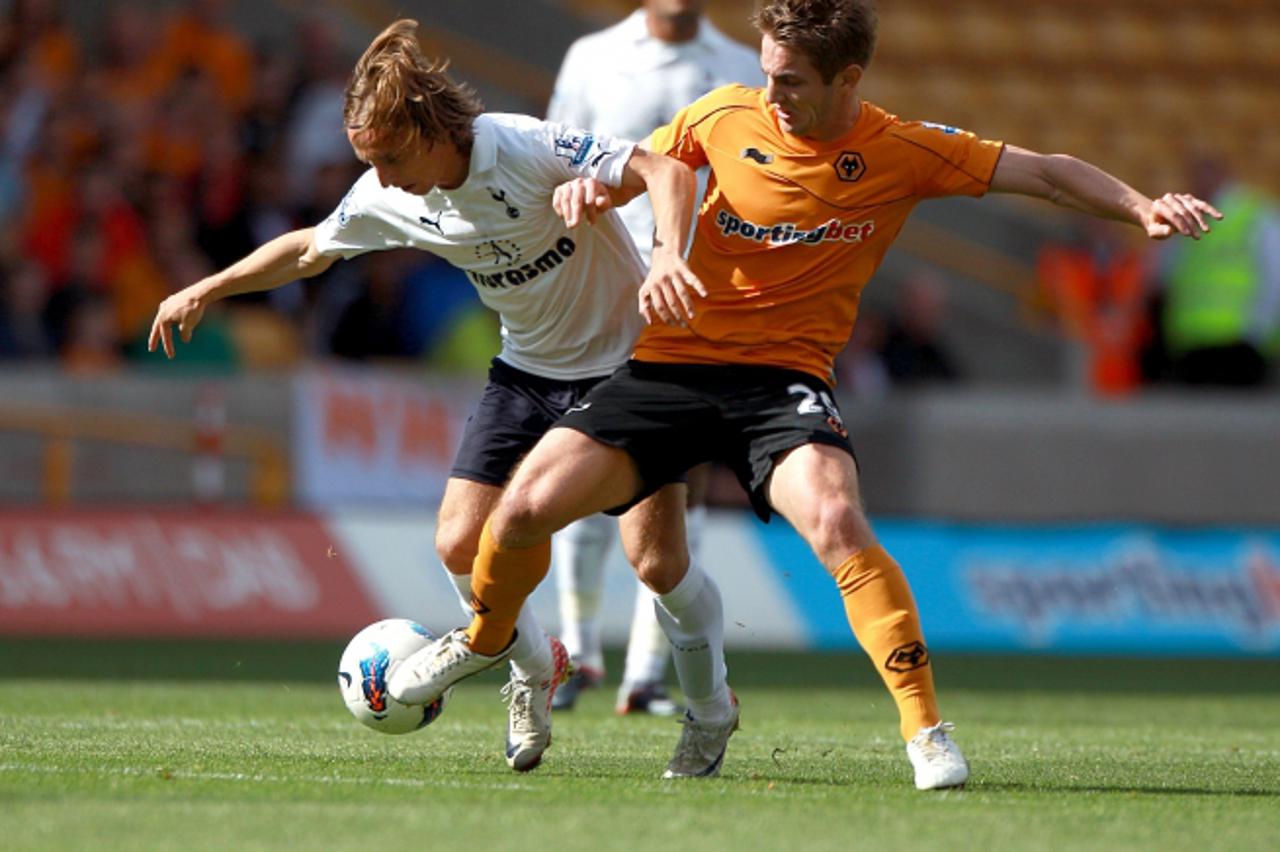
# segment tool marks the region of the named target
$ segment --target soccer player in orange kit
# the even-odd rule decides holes
[[[641,288],[639,309],[648,321],[632,360],[567,413],[528,455],[488,521],[472,576],[477,618],[415,655],[389,680],[392,696],[415,703],[432,701],[450,684],[503,659],[521,603],[546,574],[545,543],[553,531],[592,511],[625,509],[701,461],[718,458],[733,467],[762,519],[776,511],[790,521],[834,578],[854,632],[893,696],[919,790],[962,786],[970,771],[937,707],[930,659],[913,597],[902,569],[878,543],[862,508],[852,447],[831,392],[832,360],[849,339],[861,293],[916,203],[927,198],[1000,192],[1032,196],[1143,228],[1153,240],[1180,234],[1197,239],[1220,214],[1199,197],[1170,193],[1153,200],[1092,165],[1066,155],[1043,155],[939,125],[905,121],[858,97],[858,86],[874,52],[875,8],[868,0],[769,0],[756,15],[766,88],[723,87],[696,101],[651,135],[646,147],[712,172],[688,264],[708,294],[700,298],[689,288]],[[673,766],[719,768],[738,717],[737,704],[724,720],[688,720]],[[561,187],[574,205],[597,210],[619,200],[590,180]]]

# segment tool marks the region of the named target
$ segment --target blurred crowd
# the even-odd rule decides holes
[[[1151,386],[1256,388],[1275,384],[1280,362],[1280,205],[1263,191],[1237,180],[1223,160],[1204,152],[1193,152],[1186,160],[1186,185],[1190,193],[1211,200],[1224,216],[1204,239],[1151,242],[1137,229],[1087,217],[1077,218],[1061,238],[1045,242],[1038,252],[1034,289],[1028,291],[1038,324],[1073,340],[1083,356],[1078,383],[1100,397],[1122,397]],[[949,290],[960,284],[922,267],[892,283],[893,301],[888,307],[863,306],[850,343],[837,361],[837,377],[844,389],[857,396],[876,397],[894,387],[962,381],[968,373],[952,349],[948,306]]]
[[[228,23],[228,0],[190,0],[165,6],[122,0],[107,4],[88,44],[83,23],[69,20],[75,5],[56,0],[13,0],[0,27],[0,286],[0,359],[58,359],[70,370],[101,370],[148,358],[145,341],[156,306],[167,295],[227,265],[276,235],[318,222],[332,210],[363,167],[353,158],[342,128],[342,91],[355,55],[344,47],[334,24],[320,12],[303,13],[285,44],[253,44]],[[243,297],[208,317],[180,361],[210,369],[282,365],[310,356],[335,355],[348,358],[431,357],[442,364],[483,365],[498,347],[495,327],[464,277],[423,253],[390,251],[335,265],[326,275],[257,297]]]
[[[115,0],[98,9],[90,41],[67,0],[11,0],[0,30],[0,359],[59,360],[68,370],[93,371],[156,360],[145,344],[155,307],[165,296],[236,260],[278,234],[317,223],[333,209],[363,168],[353,157],[342,129],[342,89],[355,56],[323,11],[304,11],[281,43],[253,43],[228,22],[229,0],[182,0],[161,6],[136,0]],[[1084,223],[1078,233],[1041,251],[1037,294],[1057,324],[1087,351],[1087,384],[1102,395],[1122,395],[1154,382],[1255,386],[1269,381],[1280,349],[1280,223],[1274,203],[1233,182],[1217,163],[1204,158],[1191,168],[1195,192],[1229,208],[1232,217],[1207,240],[1155,249],[1125,240],[1122,227]],[[313,357],[420,359],[437,369],[481,370],[498,347],[497,318],[483,309],[465,276],[428,254],[407,251],[376,253],[336,265],[317,278],[214,307],[179,362],[209,370],[285,366]],[[842,390],[873,398],[896,386],[964,380],[967,372],[948,345],[947,294],[954,281],[921,270],[893,283],[894,298],[887,308],[866,307],[836,371]]]
[[[1086,384],[1100,396],[1125,396],[1146,385],[1165,384],[1186,387],[1259,387],[1273,382],[1280,353],[1280,207],[1265,193],[1234,178],[1224,160],[1199,151],[1188,157],[1186,168],[1188,191],[1213,202],[1225,218],[1211,223],[1212,232],[1200,241],[1172,240],[1154,245],[1106,222],[1085,219],[1074,237],[1043,247],[1038,263],[1039,295],[1062,329],[1078,341],[1086,354]]]

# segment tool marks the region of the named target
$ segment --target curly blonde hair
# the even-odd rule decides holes
[[[456,82],[446,74],[448,60],[429,60],[423,53],[417,35],[418,21],[402,18],[391,24],[374,39],[355,65],[344,94],[344,122],[347,128],[368,135],[372,141],[389,144],[393,150],[402,150],[418,137],[430,142],[449,141],[463,153],[469,152],[474,138],[473,121],[483,110],[483,104],[469,86]]]

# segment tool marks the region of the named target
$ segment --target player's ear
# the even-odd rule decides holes
[[[841,86],[852,90],[856,90],[864,72],[863,66],[852,64],[839,71],[836,76],[835,81]]]

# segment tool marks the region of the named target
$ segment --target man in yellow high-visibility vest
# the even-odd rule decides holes
[[[1214,240],[1172,243],[1162,275],[1167,287],[1161,325],[1175,381],[1195,385],[1255,386],[1263,383],[1280,349],[1280,207],[1260,191],[1232,179],[1218,162],[1205,158],[1191,165],[1197,194],[1210,199],[1226,218],[1214,226]]]

